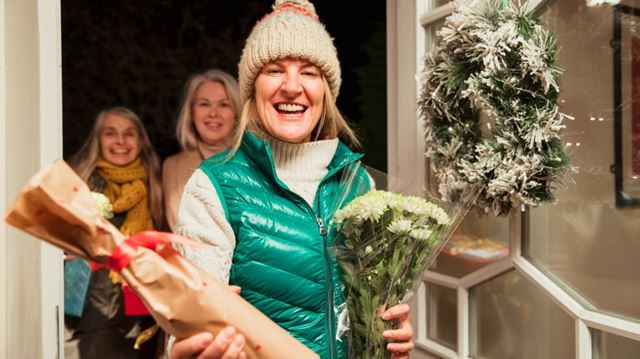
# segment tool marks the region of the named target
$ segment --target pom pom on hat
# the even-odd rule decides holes
[[[254,27],[245,44],[239,66],[239,80],[241,96],[243,104],[252,94],[255,80],[261,68],[270,62],[280,59],[289,58],[304,59],[319,67],[326,78],[334,98],[338,97],[341,80],[341,72],[336,50],[332,39],[319,19],[312,3],[306,0],[276,0],[273,6],[273,11],[262,18]]]
[[[308,13],[308,15],[314,18],[319,21],[315,8],[313,4],[306,0],[276,0],[272,7],[274,11],[285,6],[296,6]]]

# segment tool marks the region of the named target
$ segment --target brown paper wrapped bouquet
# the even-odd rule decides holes
[[[243,299],[184,258],[172,247],[172,243],[196,245],[189,240],[171,233],[148,231],[126,238],[110,223],[102,218],[88,187],[64,161],[58,160],[32,178],[15,200],[5,218],[8,223],[56,246],[70,254],[78,256],[102,266],[118,271],[144,303],[159,325],[168,333],[178,338],[185,338],[206,330],[215,335],[228,325],[233,326],[246,337],[245,351],[248,358],[278,359],[283,358],[317,358],[316,354],[292,337],[288,333]]]

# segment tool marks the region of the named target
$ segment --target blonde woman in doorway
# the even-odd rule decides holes
[[[70,158],[69,163],[74,169],[89,185],[92,191],[99,192],[108,197],[113,207],[114,216],[110,220],[123,234],[130,236],[142,231],[161,227],[163,223],[162,210],[162,197],[159,176],[159,161],[140,118],[132,111],[123,107],[115,107],[101,111],[94,122],[93,128],[88,138],[79,151]],[[156,357],[158,340],[156,336],[143,344],[141,350],[134,350],[135,339],[143,330],[153,326],[156,322],[149,316],[127,316],[124,309],[125,301],[120,278],[104,268],[91,273],[81,316],[65,315],[65,358],[70,359],[110,359],[115,358],[136,359],[140,358],[149,359]]]
[[[182,148],[181,152],[166,159],[163,165],[162,178],[163,195],[165,199],[164,209],[167,222],[171,230],[175,231],[178,208],[185,184],[189,178],[198,167],[202,161],[229,148],[229,140],[235,127],[240,107],[240,100],[238,83],[232,76],[218,69],[212,69],[203,73],[197,74],[190,78],[185,87],[183,100],[176,128],[177,139]]]

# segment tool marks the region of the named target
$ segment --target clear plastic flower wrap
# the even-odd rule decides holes
[[[334,250],[340,269],[346,301],[335,309],[339,323],[337,336],[339,340],[348,340],[350,344],[350,358],[389,358],[383,331],[394,328],[398,323],[384,321],[379,317],[386,309],[409,299],[421,281],[422,274],[433,262],[439,252],[472,205],[479,192],[475,191],[466,198],[456,199],[455,203],[444,203],[434,198],[424,191],[404,181],[391,178],[378,171],[366,167],[360,163],[355,163],[344,172],[340,188],[342,192],[336,204],[338,209],[335,213],[332,224],[339,231]],[[364,170],[369,174],[371,181],[367,184],[357,173]]]

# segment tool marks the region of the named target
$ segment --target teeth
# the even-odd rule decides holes
[[[278,110],[288,112],[295,112],[304,111],[304,107],[300,105],[294,104],[278,104],[277,107]]]

